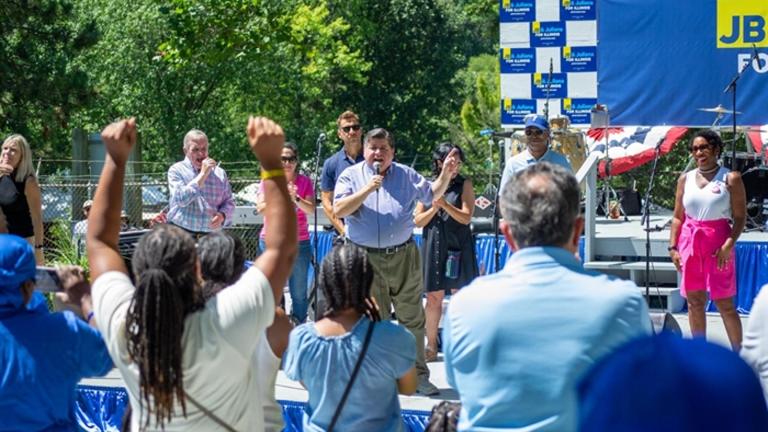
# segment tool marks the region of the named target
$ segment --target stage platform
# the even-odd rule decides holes
[[[119,430],[121,418],[128,402],[123,382],[117,369],[113,369],[108,375],[102,378],[85,379],[79,385],[75,410],[78,422],[82,430],[93,431],[110,431]],[[403,396],[399,397],[407,432],[422,432],[426,425],[431,408],[442,400],[458,400],[458,393],[447,384],[442,352],[436,362],[428,363],[431,374],[431,380],[441,391],[439,395],[431,397],[415,396]],[[301,431],[301,417],[304,405],[308,399],[307,391],[298,382],[287,379],[281,370],[278,376],[275,390],[277,399],[281,404],[286,425],[286,431]],[[717,314],[709,313],[707,317],[708,341],[727,347],[728,341],[721,319]],[[690,337],[690,333],[687,316],[683,314],[675,314],[675,319],[678,321],[685,337]],[[742,315],[742,322],[745,327],[749,317]]]
[[[592,244],[593,252],[592,260],[585,259],[585,238],[581,241],[580,255],[587,268],[632,280],[641,288],[645,286],[646,238],[644,228],[640,223],[640,215],[615,220],[597,216],[595,220],[595,237]],[[648,277],[652,298],[649,305],[654,309],[663,309],[673,313],[682,311],[684,301],[674,292],[678,287],[677,273],[669,257],[667,249],[669,242],[669,222],[673,214],[668,210],[662,210],[650,216],[650,270]],[[736,303],[740,313],[749,314],[753,300],[763,285],[768,284],[768,232],[744,232],[736,244],[737,287],[738,291]],[[475,242],[478,265],[482,275],[496,272],[494,239],[499,251],[499,268],[503,267],[511,252],[501,234],[496,240],[491,233],[475,234]],[[330,249],[334,236],[333,232],[321,231],[318,235],[318,255],[320,261]],[[421,231],[415,231],[414,236],[417,243],[421,244]],[[662,299],[660,303],[654,302],[653,298]],[[714,305],[710,305],[710,311],[714,311]],[[311,233],[313,243],[315,236]]]

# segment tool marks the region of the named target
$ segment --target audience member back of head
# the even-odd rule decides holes
[[[726,431],[755,432],[768,430],[768,414],[759,381],[748,365],[735,353],[723,347],[709,343],[702,339],[683,339],[667,332],[657,336],[638,339],[627,344],[595,365],[579,386],[580,412],[580,431]]]
[[[579,189],[575,177],[563,168],[543,161],[516,173],[505,187],[501,200],[503,220],[501,227],[506,241],[515,252],[498,273],[480,277],[457,293],[452,300],[443,323],[443,341],[448,382],[459,392],[462,404],[459,430],[502,430],[573,431],[577,425],[576,385],[583,374],[600,358],[632,338],[650,333],[650,323],[645,302],[633,283],[586,271],[575,256],[583,223],[579,213]]]

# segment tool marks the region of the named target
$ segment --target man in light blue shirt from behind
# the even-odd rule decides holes
[[[574,176],[562,167],[547,163],[537,163],[515,174],[501,196],[502,233],[514,253],[500,272],[479,278],[453,296],[444,322],[443,337],[447,380],[459,393],[462,404],[458,430],[491,431],[500,430],[575,431],[577,424],[576,386],[584,373],[601,357],[631,339],[651,333],[651,325],[645,301],[633,283],[586,270],[575,256],[584,221],[579,214],[579,188]]]
[[[550,149],[550,127],[548,122],[544,116],[538,115],[528,115],[525,122],[526,149],[520,153],[511,157],[506,161],[499,189],[499,197],[502,194],[504,187],[514,174],[530,165],[540,162],[549,162],[566,168],[569,172],[573,171],[568,159],[563,155]]]

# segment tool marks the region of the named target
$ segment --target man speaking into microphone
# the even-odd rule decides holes
[[[170,196],[168,223],[175,225],[189,232],[196,237],[230,224],[235,206],[229,181],[225,171],[218,166],[217,162],[208,156],[208,139],[205,133],[193,128],[184,136],[183,145],[185,159],[171,166],[168,172],[168,181]]]
[[[346,225],[346,237],[354,243],[366,249],[375,274],[371,292],[378,304],[384,319],[388,319],[392,303],[399,322],[411,331],[416,340],[417,353],[416,366],[419,377],[418,392],[424,395],[433,395],[440,392],[429,380],[429,371],[424,360],[424,339],[425,317],[421,299],[423,294],[420,254],[412,236],[414,227],[413,214],[417,200],[427,205],[442,196],[449,185],[452,174],[458,170],[458,153],[455,148],[446,156],[441,173],[434,182],[430,182],[410,167],[394,162],[395,146],[392,134],[384,128],[376,128],[366,134],[364,140],[364,160],[345,169],[339,177],[334,189],[334,211],[337,217],[345,218]]]

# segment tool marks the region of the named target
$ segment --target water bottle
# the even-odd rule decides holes
[[[449,251],[447,255],[445,271],[445,277],[450,279],[454,279],[458,278],[460,261],[458,253],[456,253]]]

